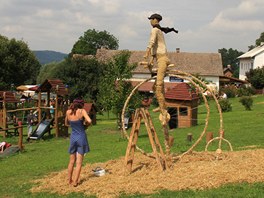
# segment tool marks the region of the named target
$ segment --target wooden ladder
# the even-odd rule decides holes
[[[134,153],[136,148],[136,144],[138,139],[139,132],[141,121],[143,118],[145,124],[150,142],[152,147],[153,153],[158,164],[161,169],[161,170],[165,170],[168,168],[165,156],[161,146],[156,132],[152,121],[148,110],[147,109],[142,107],[143,108],[140,108],[136,109],[133,123],[131,131],[127,148],[125,158],[125,163],[126,169],[130,174],[132,170],[132,166],[134,158]]]

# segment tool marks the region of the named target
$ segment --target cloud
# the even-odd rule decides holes
[[[88,0],[88,3],[89,1],[91,5],[97,8],[102,9],[104,13],[111,14],[117,13],[120,7],[120,3],[119,0]]]
[[[212,29],[215,29],[220,30],[225,32],[228,31],[242,31],[248,29],[256,31],[260,31],[264,29],[264,21],[263,23],[264,14],[263,9],[264,11],[264,1],[256,0],[245,0],[240,3],[237,7],[229,8],[220,12],[209,25]]]
[[[38,9],[35,15],[35,16],[43,18],[52,18],[54,16],[53,11],[54,10],[48,9],[39,9],[39,11]]]
[[[184,51],[216,51],[221,47],[245,48],[257,39],[264,28],[264,0],[223,0],[219,1],[205,0],[201,1],[191,0],[182,1],[178,0],[157,1],[125,0],[55,0],[7,0],[0,3],[0,34],[11,38],[15,38],[27,41],[31,49],[47,49],[69,53],[73,45],[84,32],[89,29],[95,29],[101,31],[105,30],[119,39],[119,43],[120,49],[145,50],[149,37],[151,26],[147,17],[154,13],[159,13],[164,17],[160,25],[165,26],[174,27],[179,30],[179,34],[166,34],[165,38],[169,50],[175,50],[176,47],[180,47]]]

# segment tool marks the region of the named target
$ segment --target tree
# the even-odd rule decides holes
[[[104,67],[104,65],[100,63],[94,58],[87,58],[89,59],[80,58],[76,59],[68,58],[62,63],[58,64],[57,72],[56,77],[60,79],[69,86],[70,90],[70,99],[73,99],[77,97],[82,97],[87,100],[85,101],[95,102],[97,101],[98,85],[101,80]]]
[[[246,73],[247,80],[251,83],[252,86],[257,89],[263,89],[264,87],[264,67],[261,68],[251,69],[250,70],[250,71]]]
[[[84,58],[80,57],[81,58],[67,58],[63,61],[59,63],[54,63],[48,64],[43,66],[38,77],[38,82],[41,83],[47,79],[52,79],[56,78],[61,80],[70,87],[69,99],[73,99],[79,97],[83,97],[86,101],[97,102],[98,85],[101,79],[104,67],[104,65],[100,63],[93,57],[88,58]]]
[[[34,54],[28,47],[26,43],[22,41],[18,41],[14,39],[9,40],[8,38],[0,35],[0,82],[1,80],[0,87],[1,90],[7,90],[11,88],[11,85],[16,86],[23,84],[35,84],[37,76],[39,72],[41,66]]]
[[[237,78],[238,78],[239,74],[239,62],[237,58],[238,57],[244,53],[242,52],[240,52],[231,48],[227,50],[228,49],[223,48],[221,49],[219,49],[218,52],[221,53],[222,59],[223,64],[224,68],[228,66],[229,65],[231,65],[231,69],[233,70],[233,76]]]
[[[264,33],[263,31],[260,35],[260,36],[257,40],[256,38],[255,45],[252,45],[248,46],[249,51],[256,47],[261,45],[262,42],[264,42]]]
[[[256,46],[260,46],[263,41],[264,43],[264,33],[263,31],[258,39],[257,38],[255,42]]]
[[[64,83],[68,85],[70,90],[70,99],[77,97],[84,97],[87,101],[91,101],[96,102],[98,98],[98,85],[103,77],[105,68],[105,64],[98,62],[94,56],[98,48],[104,47],[110,49],[118,49],[118,40],[112,35],[105,31],[99,32],[93,29],[94,30],[87,30],[84,34],[73,46],[71,54],[63,61],[59,63],[52,63],[44,66],[40,73],[38,77],[38,82],[42,81],[49,78],[57,78],[61,79]],[[79,56],[73,57],[72,54],[77,54],[90,55],[88,56]]]
[[[104,78],[101,79],[99,86],[98,101],[101,105],[105,111],[109,112],[111,109],[120,119],[121,112],[125,101],[132,89],[132,85],[126,80],[132,78],[132,70],[135,69],[136,65],[129,64],[130,51],[122,51],[112,58],[114,59],[110,61],[104,71]],[[130,108],[134,108],[137,104],[132,102]]]
[[[92,30],[90,29],[86,31],[83,36],[81,36],[77,42],[74,45],[71,52],[70,56],[72,56],[74,54],[78,54],[95,55],[97,50],[103,47],[107,49],[114,49],[114,50],[118,49],[119,45],[118,44],[118,39],[113,36],[106,31],[97,31],[94,29]]]
[[[59,63],[54,62],[49,64],[43,65],[40,70],[39,75],[37,77],[37,83],[39,84],[43,83],[46,79],[51,79],[58,78],[59,75],[61,71],[59,70],[62,69],[64,67],[65,63],[65,61],[63,61]]]

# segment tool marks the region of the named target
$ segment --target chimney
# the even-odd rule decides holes
[[[180,53],[180,48],[176,48],[176,53]]]

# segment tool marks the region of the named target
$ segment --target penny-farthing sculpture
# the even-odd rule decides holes
[[[211,88],[207,87],[205,83],[196,77],[188,73],[177,70],[171,70],[167,72],[166,76],[172,76],[183,79],[189,82],[200,94],[204,102],[207,111],[206,114],[205,123],[200,135],[188,150],[178,155],[170,152],[171,146],[169,140],[165,138],[165,146],[166,152],[164,152],[161,146],[155,129],[152,120],[149,113],[146,109],[142,108],[137,109],[135,115],[135,119],[134,119],[130,134],[128,134],[125,128],[124,120],[124,116],[128,105],[131,98],[135,93],[141,85],[156,78],[155,76],[151,78],[145,80],[141,82],[133,89],[125,102],[123,107],[121,120],[122,122],[122,129],[123,135],[128,139],[128,144],[125,159],[125,163],[126,169],[131,173],[134,156],[135,149],[139,151],[143,154],[150,157],[155,158],[157,162],[160,166],[163,171],[170,165],[167,161],[171,162],[180,159],[185,155],[189,154],[200,142],[206,133],[208,127],[210,114],[210,109],[207,98],[203,93],[206,91],[210,93],[216,105],[219,115],[219,136],[212,139],[206,144],[205,150],[207,151],[210,144],[214,141],[219,141],[218,144],[217,154],[220,154],[222,151],[222,142],[226,142],[232,152],[233,148],[230,142],[223,137],[224,132],[223,125],[223,117],[221,108],[217,98]],[[141,148],[137,146],[138,134],[140,130],[140,124],[142,120],[144,121],[146,126],[153,152],[150,154],[146,152]],[[168,128],[161,126],[161,128],[165,136],[167,132]]]

